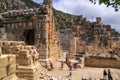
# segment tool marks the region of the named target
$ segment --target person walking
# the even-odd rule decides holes
[[[110,69],[108,69],[108,80],[113,80],[113,78],[111,74]]]
[[[64,61],[62,59],[61,64],[61,69],[63,70],[64,65]]]
[[[49,62],[50,68],[50,70],[53,70],[54,69],[53,64],[50,60]]]
[[[103,79],[106,80],[107,80],[107,74],[106,70],[103,70]]]
[[[72,74],[72,67],[73,69],[72,63],[70,63],[69,70],[69,75],[71,78]]]
[[[77,70],[77,63],[74,63],[74,70]]]

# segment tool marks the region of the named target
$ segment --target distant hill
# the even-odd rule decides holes
[[[56,25],[58,29],[66,29],[70,28],[71,29],[74,25],[74,19],[76,16],[66,13],[64,13],[60,11],[54,10],[53,13],[54,11],[54,16],[56,21]]]
[[[27,8],[25,7],[30,8],[39,7],[40,5],[32,0],[0,0],[0,12],[3,12],[16,9]]]

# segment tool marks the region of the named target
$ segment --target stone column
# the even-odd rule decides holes
[[[73,37],[70,41],[70,45],[69,52],[69,58],[74,58],[74,56],[76,53],[76,45],[77,41],[76,43],[77,37]]]

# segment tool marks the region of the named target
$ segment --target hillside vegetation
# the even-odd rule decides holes
[[[56,21],[56,25],[58,29],[68,29],[71,28],[69,29],[73,28],[74,24],[74,19],[76,16],[66,13],[64,13],[60,11],[54,10],[54,16]]]

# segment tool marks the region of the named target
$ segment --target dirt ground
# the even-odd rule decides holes
[[[67,76],[69,75],[69,69],[67,65],[65,63],[62,71],[60,67],[61,66],[60,62],[56,62],[55,64],[54,62],[54,70],[47,72],[50,74],[61,77],[66,77],[67,79],[74,80],[81,80],[85,78],[88,79],[92,78],[90,79],[95,80],[99,80],[103,78],[103,70],[106,69],[106,71],[109,69],[111,70],[111,75],[112,73],[113,80],[120,80],[120,69],[107,68],[96,68],[90,67],[78,68],[77,70],[73,70],[72,72],[72,76],[71,77]]]

